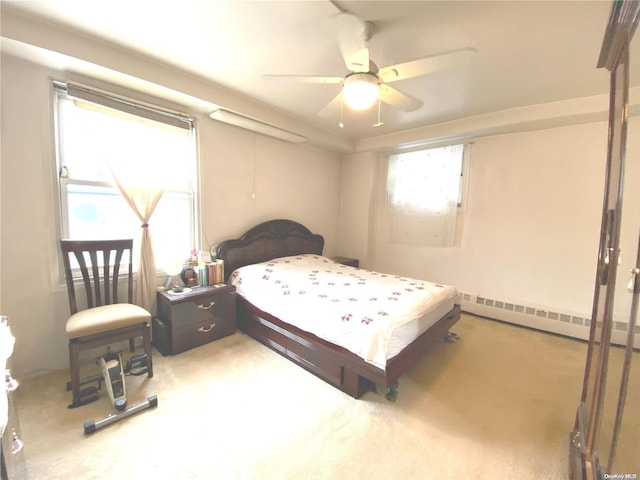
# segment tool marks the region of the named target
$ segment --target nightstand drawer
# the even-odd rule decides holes
[[[209,295],[196,298],[189,301],[174,305],[171,310],[171,325],[174,330],[194,324],[210,322],[214,323],[222,318],[228,317],[235,306],[235,293],[223,293],[218,295]]]
[[[233,319],[222,317],[211,317],[213,318],[172,330],[172,352],[175,354],[207,343],[220,338],[233,334],[235,331],[235,317]]]
[[[209,286],[194,288],[181,294],[175,294],[171,292],[158,292],[158,318],[153,321],[153,339],[155,347],[164,355],[175,354],[234,333],[236,329],[236,300],[235,287],[231,285]]]

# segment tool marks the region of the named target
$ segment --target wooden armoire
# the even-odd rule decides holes
[[[627,150],[629,140],[639,138],[638,122],[634,133],[629,128],[629,83],[631,63],[631,41],[640,20],[640,2],[636,0],[622,0],[613,2],[598,64],[598,68],[606,68],[610,73],[610,95],[608,140],[603,208],[589,341],[582,393],[576,417],[575,428],[570,435],[569,475],[571,480],[582,480],[610,478],[638,478],[640,462],[630,466],[629,459],[638,459],[638,429],[634,422],[624,422],[625,408],[638,421],[638,401],[626,405],[631,387],[635,396],[640,388],[640,364],[632,365],[640,354],[634,351],[634,341],[637,335],[638,305],[640,293],[640,217],[638,210],[640,183],[640,152]],[[616,455],[623,448],[625,453],[616,463]],[[635,59],[640,60],[636,52]]]

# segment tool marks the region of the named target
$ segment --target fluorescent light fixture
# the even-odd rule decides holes
[[[221,108],[210,113],[211,118],[218,121],[236,126],[262,134],[290,142],[291,143],[304,143],[308,138],[269,124],[253,118],[249,117]]]
[[[354,110],[364,110],[369,108],[377,101],[379,94],[379,81],[377,76],[367,73],[358,73],[350,75],[345,79],[342,92],[345,103]]]

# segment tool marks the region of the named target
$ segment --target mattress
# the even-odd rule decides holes
[[[386,362],[401,351],[410,343],[453,308],[458,294],[454,287],[411,278],[370,271],[340,264],[320,255],[305,254],[275,259],[270,261],[241,267],[232,273],[229,280],[236,288],[236,292],[256,307],[288,323],[348,350],[381,369],[385,369]]]

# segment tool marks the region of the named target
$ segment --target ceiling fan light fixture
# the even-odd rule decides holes
[[[369,73],[357,73],[348,76],[344,81],[342,93],[344,101],[352,110],[365,110],[369,108],[378,100],[379,94],[379,80],[376,76]]]

